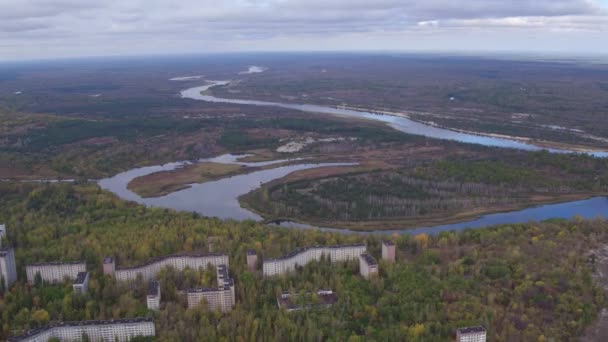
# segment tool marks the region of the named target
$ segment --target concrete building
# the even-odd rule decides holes
[[[257,256],[257,252],[254,250],[248,250],[247,253],[247,267],[250,272],[254,272],[256,269],[258,257]]]
[[[147,308],[151,310],[159,310],[160,306],[161,294],[160,283],[157,281],[151,281],[149,287],[147,297]]]
[[[208,310],[218,310],[225,313],[231,311],[235,304],[236,300],[235,293],[234,280],[229,277],[227,265],[219,265],[217,268],[218,289],[202,288],[189,289],[187,292],[187,296],[188,308],[192,308],[200,305],[201,301],[205,298]]]
[[[150,281],[156,278],[161,269],[170,266],[179,271],[183,271],[187,267],[195,270],[204,269],[210,264],[216,267],[220,265],[224,265],[228,266],[229,263],[228,256],[223,254],[176,254],[154,259],[140,266],[128,267],[119,267],[115,268],[115,276],[118,281],[134,281],[140,273],[144,281]]]
[[[378,263],[370,254],[364,253],[359,256],[360,272],[360,273],[364,278],[368,279],[372,276],[377,274],[378,272]]]
[[[395,244],[391,241],[386,240],[382,242],[382,259],[387,261],[390,262],[395,262],[396,258],[396,248]]]
[[[6,228],[5,224],[0,224],[0,248],[2,248],[2,241],[3,239],[6,235]]]
[[[284,293],[277,299],[277,304],[280,309],[284,309],[288,312],[304,310],[325,309],[330,307],[337,302],[338,298],[337,294],[331,290],[320,290],[316,292],[317,301],[311,301],[306,303],[302,303],[302,301],[298,298],[302,296],[298,294]]]
[[[4,249],[0,249],[0,281],[4,281],[4,287],[7,291],[17,280],[16,263],[14,253],[14,249],[10,248],[6,248]]]
[[[76,293],[80,294],[84,294],[88,291],[89,281],[89,272],[79,272],[77,275],[76,279],[73,284],[73,292]]]
[[[486,342],[486,329],[480,325],[475,327],[469,327],[461,328],[457,329],[457,333],[456,342]]]
[[[83,262],[55,262],[51,263],[43,263],[28,265],[26,267],[27,282],[32,286],[35,282],[36,274],[40,274],[41,278],[43,282],[53,284],[63,282],[66,278],[74,281],[77,277],[79,272],[86,272],[86,264]]]
[[[106,275],[114,276],[115,270],[115,265],[114,258],[112,257],[105,257],[103,261],[103,274]]]
[[[125,342],[137,336],[156,336],[155,326],[153,320],[149,318],[135,318],[130,319],[94,321],[63,322],[58,324],[47,326],[32,330],[25,334],[8,339],[9,342],[45,342],[53,338],[59,339],[61,341],[83,341],[83,336],[87,336],[89,340],[94,342],[109,341],[116,341]]]
[[[303,266],[314,260],[320,261],[323,256],[329,259],[333,263],[351,260],[356,260],[362,253],[366,252],[366,245],[362,244],[357,244],[353,245],[324,246],[306,247],[295,251],[283,257],[275,259],[265,259],[263,262],[263,272],[264,276],[271,276],[285,274],[294,271],[297,266]]]

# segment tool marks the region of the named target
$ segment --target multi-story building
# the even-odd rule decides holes
[[[256,269],[258,257],[257,256],[257,252],[254,250],[248,250],[247,253],[247,265],[248,269],[250,272],[254,272]]]
[[[65,279],[75,280],[77,277],[79,272],[86,272],[86,264],[83,262],[54,262],[52,263],[43,263],[27,265],[26,268],[27,282],[31,285],[35,284],[36,275],[40,273],[41,279],[44,283],[50,283],[52,284],[61,282]]]
[[[6,236],[6,228],[5,224],[0,224],[0,249],[2,246],[2,241],[5,236]]]
[[[76,293],[80,294],[84,294],[88,291],[89,279],[89,272],[79,272],[77,275],[76,279],[73,284],[73,292]]]
[[[360,273],[364,278],[368,279],[372,276],[378,273],[378,263],[370,254],[364,253],[359,256]]]
[[[320,261],[323,257],[328,258],[333,263],[351,260],[356,260],[361,254],[366,252],[366,245],[362,244],[357,244],[353,245],[323,246],[306,247],[295,251],[283,257],[274,259],[265,259],[263,262],[263,272],[264,276],[271,276],[289,273],[295,270],[297,266],[303,266],[314,260]]]
[[[147,308],[151,310],[158,310],[160,307],[161,294],[160,283],[157,281],[151,281],[149,287],[147,297]]]
[[[32,330],[25,334],[8,339],[9,342],[45,342],[53,338],[62,341],[78,341],[87,340],[96,342],[109,341],[115,341],[126,342],[137,336],[156,336],[155,326],[153,320],[149,318],[135,318],[133,319],[110,320],[98,321],[87,321],[65,322],[47,326]]]
[[[457,329],[457,333],[456,340],[458,342],[486,342],[486,329],[480,325],[475,327],[469,327],[461,328]]]
[[[10,248],[6,248],[4,249],[0,249],[0,281],[4,281],[4,289],[7,290],[17,281],[16,263],[14,253],[14,249]]]
[[[105,257],[103,261],[103,274],[106,275],[114,276],[115,270],[115,265],[114,258],[112,257]]]
[[[386,240],[382,242],[382,259],[391,262],[395,262],[396,256],[396,248],[395,244],[391,241]]]
[[[228,256],[223,254],[177,254],[155,259],[139,266],[129,267],[115,267],[115,278],[120,281],[132,281],[137,279],[138,274],[141,274],[143,281],[150,281],[156,278],[161,269],[170,266],[179,271],[189,268],[197,270],[206,268],[210,264],[216,267],[229,264]]]
[[[288,312],[304,310],[319,309],[325,309],[330,307],[337,302],[338,298],[337,294],[331,290],[320,290],[316,292],[317,301],[312,301],[304,302],[300,299],[301,295],[298,294],[284,293],[277,299],[277,302],[279,309],[283,308]]]
[[[206,299],[208,310],[219,310],[225,313],[231,311],[235,304],[236,299],[235,294],[234,280],[229,277],[227,265],[219,265],[217,268],[218,289],[202,288],[188,289],[187,294],[188,308],[192,308],[198,306],[203,299]]]

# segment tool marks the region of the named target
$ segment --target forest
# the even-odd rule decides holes
[[[147,207],[123,201],[91,184],[56,184],[0,183],[0,221],[7,224],[9,234],[4,243],[15,247],[20,282],[0,296],[0,339],[55,321],[149,316],[155,319],[158,341],[200,341],[205,340],[250,341],[320,340],[338,341],[385,340],[444,341],[453,339],[457,327],[481,324],[487,328],[492,341],[526,340],[565,341],[578,338],[606,304],[605,293],[593,279],[594,263],[589,252],[608,243],[608,222],[599,219],[590,221],[580,219],[509,225],[461,232],[446,232],[439,235],[401,235],[389,236],[397,244],[397,263],[391,264],[380,261],[380,277],[367,281],[359,276],[357,263],[333,265],[323,261],[310,264],[290,276],[263,279],[260,270],[252,273],[246,270],[246,249],[256,249],[261,257],[276,257],[302,246],[365,242],[371,254],[380,259],[380,235],[344,235],[311,230],[302,231],[268,227],[251,221],[237,222],[205,218],[195,214]],[[147,311],[145,304],[146,283],[138,283],[127,286],[101,274],[101,263],[103,256],[114,255],[119,266],[141,263],[153,257],[179,252],[208,252],[212,241],[213,250],[230,254],[230,274],[236,281],[237,305],[231,313],[208,312],[204,307],[187,310],[180,290],[191,285],[212,285],[213,273],[192,270],[179,274],[168,268],[161,276],[162,302],[160,312]],[[53,286],[27,286],[23,266],[34,261],[85,260],[93,275],[87,295],[74,294],[69,283]],[[327,287],[338,294],[338,302],[328,310],[288,313],[277,308],[276,299],[281,292],[312,292]]]

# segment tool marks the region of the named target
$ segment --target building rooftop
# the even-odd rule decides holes
[[[221,291],[230,290],[230,286],[226,284],[226,285],[218,287],[219,288],[192,288],[187,290],[187,293],[206,293],[217,292]]]
[[[247,251],[247,255],[257,255],[257,252],[254,250],[250,250],[252,249],[248,250]]]
[[[57,324],[49,325],[32,330],[22,335],[16,336],[7,340],[10,342],[14,342],[25,341],[36,335],[44,332],[51,329],[59,327],[63,327],[99,325],[125,324],[134,323],[153,322],[152,318],[133,318],[129,319],[105,320],[77,321],[61,322]]]
[[[116,270],[124,270],[135,269],[153,264],[160,261],[172,258],[185,257],[195,258],[210,257],[227,257],[226,254],[217,253],[195,254],[185,253],[180,254],[174,254],[161,257],[154,258],[142,264],[133,266],[116,267]]]
[[[103,261],[104,264],[109,264],[114,262],[114,261],[113,257],[108,256],[104,258]]]
[[[345,245],[323,246],[313,246],[303,247],[295,250],[281,257],[275,258],[268,258],[264,261],[276,261],[285,260],[291,258],[309,250],[320,249],[336,249],[347,248],[366,247],[366,244],[353,244],[349,245]]]
[[[302,295],[298,294],[293,295],[289,293],[283,293],[277,300],[279,308],[284,308],[289,311],[294,310],[310,309],[321,308],[326,308],[336,303],[338,299],[337,294],[331,290],[324,289],[318,291],[317,294],[318,302],[313,304],[313,302],[304,304],[300,303],[295,299]]]
[[[371,266],[376,265],[377,265],[377,262],[370,254],[364,253],[362,255],[361,253],[361,258],[363,258],[367,264]]]
[[[50,266],[69,265],[76,265],[80,264],[85,265],[85,262],[83,261],[65,261],[61,262],[49,262],[37,263],[33,263],[25,266],[27,267],[38,266]]]
[[[13,249],[11,248],[2,248],[4,249],[0,249],[0,257],[4,257],[13,252]]]
[[[393,242],[389,240],[385,240],[384,242],[383,240],[383,244],[387,246],[393,246],[395,245],[394,242]]]
[[[77,275],[76,279],[74,282],[74,284],[83,284],[88,276],[90,274],[87,272],[79,272]]]
[[[148,296],[158,296],[160,289],[160,285],[158,281],[151,281],[148,290]]]
[[[461,334],[465,334],[476,333],[485,332],[486,330],[484,327],[480,326],[477,326],[473,327],[466,327],[457,329],[457,331],[461,333]]]

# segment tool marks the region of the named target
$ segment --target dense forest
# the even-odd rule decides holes
[[[448,232],[435,236],[391,236],[397,245],[397,264],[380,262],[380,277],[367,281],[358,275],[358,264],[350,263],[335,266],[323,261],[307,265],[289,277],[262,279],[260,272],[246,272],[245,251],[253,247],[263,256],[276,257],[302,246],[365,242],[373,256],[380,257],[380,236],[342,235],[310,230],[303,231],[268,227],[252,222],[223,221],[201,217],[196,214],[149,208],[123,201],[91,184],[46,184],[0,183],[0,222],[7,223],[8,235],[5,243],[15,246],[20,282],[0,297],[0,339],[55,321],[154,316],[159,341],[188,341],[211,340],[241,341],[330,340],[337,341],[382,340],[443,341],[453,339],[456,327],[483,324],[493,341],[526,340],[575,340],[606,304],[604,292],[592,280],[594,264],[589,262],[588,252],[608,242],[608,222],[575,220],[511,225],[456,233]],[[230,272],[236,282],[237,304],[232,313],[207,312],[204,307],[187,310],[181,290],[187,286],[213,284],[213,273],[192,270],[179,274],[169,268],[161,274],[162,303],[160,312],[149,312],[145,305],[145,284],[124,285],[102,275],[101,262],[105,255],[115,255],[118,265],[130,265],[175,252],[207,252],[212,241],[214,251],[227,252],[230,257]],[[73,294],[70,284],[31,287],[25,284],[24,265],[32,261],[85,260],[92,275],[89,292],[85,296]],[[285,291],[310,292],[329,287],[338,293],[339,301],[328,310],[288,313],[276,307],[276,296]]]
[[[481,209],[512,208],[533,204],[540,199],[556,201],[562,196],[584,196],[605,194],[608,189],[608,165],[606,160],[579,155],[562,155],[543,152],[518,155],[498,154],[493,158],[447,158],[442,160],[418,163],[395,169],[360,172],[347,175],[301,179],[294,181],[276,181],[242,198],[245,203],[267,217],[287,218],[311,222],[352,221],[394,219],[420,219],[459,214]]]

